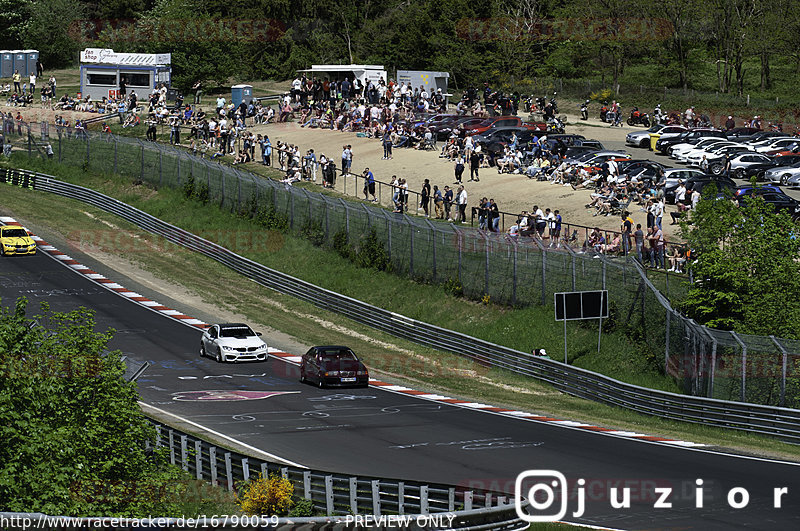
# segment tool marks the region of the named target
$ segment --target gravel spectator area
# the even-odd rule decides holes
[[[352,172],[360,176],[365,167],[369,167],[378,181],[390,183],[392,175],[407,178],[411,191],[421,191],[425,177],[441,189],[446,185],[453,187],[455,182],[453,164],[439,157],[439,151],[422,151],[413,149],[395,148],[393,158],[382,161],[383,149],[380,141],[372,138],[357,137],[355,133],[303,128],[293,122],[257,126],[252,130],[257,133],[268,134],[274,146],[277,140],[300,146],[301,154],[313,147],[318,157],[322,152],[338,164],[343,144],[350,144],[354,153]],[[498,174],[495,168],[480,168],[480,182],[468,182],[469,168],[465,173],[463,181],[468,193],[470,206],[474,206],[483,197],[494,198],[502,212],[531,211],[534,205],[553,210],[559,209],[564,222],[589,226],[597,226],[604,230],[620,230],[621,217],[592,216],[596,209],[584,208],[590,199],[590,190],[580,189],[574,191],[570,188],[530,179],[520,174]],[[647,150],[625,146],[625,136],[631,131],[644,129],[626,126],[612,128],[591,117],[587,124],[567,125],[567,133],[576,133],[602,142],[606,148],[626,151],[634,158],[648,158],[671,166],[669,158],[655,155]],[[646,227],[646,214],[633,202],[630,207],[634,224],[639,223]],[[667,240],[676,240],[678,226],[669,226],[670,214],[665,214],[663,228]],[[348,180],[348,194],[353,194],[353,179]],[[336,189],[343,191],[342,179],[337,178]],[[568,123],[575,123],[578,117],[568,115]],[[360,193],[363,180],[359,178],[356,182]],[[384,192],[383,203],[389,205],[389,199]],[[675,211],[675,206],[667,205],[667,212]]]

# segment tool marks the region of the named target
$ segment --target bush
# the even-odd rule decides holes
[[[375,229],[370,229],[361,239],[355,252],[355,263],[360,267],[368,268],[390,272],[392,268],[388,253],[382,241],[378,239]]]
[[[319,247],[323,246],[326,242],[326,235],[321,223],[313,220],[308,220],[303,226],[300,231],[300,235],[311,242],[314,246]]]
[[[195,199],[200,202],[204,205],[208,204],[210,200],[210,191],[207,183],[204,182],[199,184],[196,188],[194,196]]]
[[[194,192],[195,180],[191,173],[182,186],[182,194],[185,199],[194,199]]]
[[[294,487],[288,479],[275,475],[265,478],[259,475],[258,479],[246,483],[237,499],[237,503],[247,515],[286,516],[292,505],[292,498]]]
[[[333,246],[335,251],[343,258],[350,260],[352,257],[352,252],[349,246],[349,236],[347,232],[343,229],[335,233],[333,240]]]
[[[462,283],[456,278],[448,278],[442,285],[445,292],[450,295],[456,297],[464,297],[464,292]]]
[[[265,228],[274,230],[285,233],[289,228],[289,222],[287,217],[277,211],[271,202],[267,205],[260,205],[255,213],[254,218],[257,223]]]
[[[287,515],[290,517],[313,517],[315,513],[315,509],[313,503],[310,499],[305,498],[301,498],[296,501],[294,505]]]

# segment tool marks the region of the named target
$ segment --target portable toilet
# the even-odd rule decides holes
[[[14,70],[13,65],[13,52],[9,50],[2,50],[0,53],[0,78],[11,78],[13,74]]]
[[[27,61],[27,54],[24,52],[18,50],[13,52],[13,71],[18,71],[21,77],[28,76]]]
[[[27,73],[28,75],[33,74],[37,74],[37,70],[36,65],[38,61],[39,55],[38,50],[24,50],[25,55],[26,53]]]
[[[247,104],[249,104],[253,98],[251,85],[240,84],[232,86],[231,91],[231,102],[233,103],[234,107],[238,107],[243,101]]]

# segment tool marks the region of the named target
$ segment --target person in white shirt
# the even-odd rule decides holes
[[[459,218],[462,224],[466,224],[466,209],[468,198],[467,192],[463,186],[460,186],[458,192],[457,201],[459,212]]]
[[[407,100],[408,93],[408,89],[405,83],[406,82],[402,82],[399,90],[401,101],[401,103],[405,103]]]

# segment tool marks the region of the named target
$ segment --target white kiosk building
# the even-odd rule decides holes
[[[346,77],[351,81],[358,78],[363,86],[367,86],[370,80],[376,83],[381,79],[385,82],[388,82],[387,73],[383,65],[362,65],[350,64],[348,65],[312,65],[311,69],[298,70],[299,73],[305,73],[310,74],[308,77],[327,78],[331,81],[342,80]]]
[[[120,80],[124,77],[127,83],[126,88],[127,94],[135,90],[140,99],[150,94],[152,90],[162,83],[169,88],[171,81],[171,54],[116,53],[111,49],[88,48],[81,52],[80,80],[82,97],[90,96],[93,100],[99,100],[105,97],[110,98],[119,96]]]

